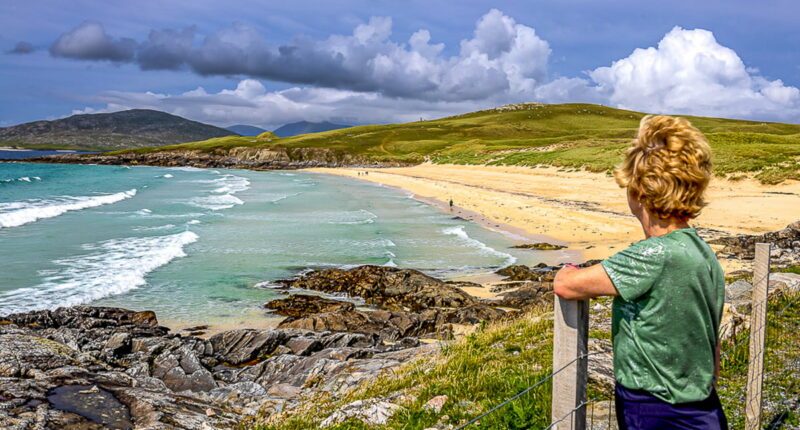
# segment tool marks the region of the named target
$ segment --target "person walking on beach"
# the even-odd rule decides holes
[[[626,190],[630,210],[641,223],[645,238],[599,264],[581,269],[568,264],[558,272],[554,281],[554,292],[564,299],[584,299],[600,296],[614,296],[612,311],[612,336],[614,360],[616,413],[620,429],[727,429],[727,421],[715,389],[719,365],[718,335],[724,300],[724,274],[712,250],[687,222],[698,216],[705,203],[703,195],[711,176],[710,148],[704,136],[685,119],[666,116],[646,116],[642,120],[637,134],[615,174],[617,183]]]
[[[454,203],[452,197],[449,201],[450,212],[454,211],[453,210]]]

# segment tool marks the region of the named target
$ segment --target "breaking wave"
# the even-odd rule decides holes
[[[146,284],[145,275],[177,258],[186,256],[184,249],[185,245],[195,242],[199,237],[189,230],[178,234],[152,237],[134,237],[115,239],[82,246],[89,254],[55,260],[55,264],[62,267],[44,278],[42,283],[32,287],[18,289],[0,295],[0,309],[5,314],[83,304],[106,297],[121,294]]]
[[[96,196],[84,196],[74,197],[68,196],[55,200],[46,200],[5,203],[0,207],[0,211],[9,210],[0,213],[0,228],[16,227],[42,219],[55,217],[70,211],[75,211],[118,202],[135,196],[136,188],[128,191],[108,195]]]
[[[472,238],[467,234],[463,225],[457,225],[459,226],[450,227],[443,229],[442,233],[458,237],[465,245],[479,250],[480,253],[500,258],[504,260],[503,266],[508,266],[512,264],[516,261],[515,257],[509,254],[497,250],[476,239]]]

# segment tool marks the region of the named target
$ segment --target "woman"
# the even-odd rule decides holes
[[[612,332],[616,386],[615,393],[617,417],[620,429],[727,429],[727,422],[714,388],[718,364],[718,332],[724,301],[724,275],[714,253],[687,222],[697,216],[705,204],[703,194],[711,177],[710,148],[704,136],[685,119],[666,116],[646,116],[641,121],[639,130],[615,176],[619,186],[626,188],[630,210],[640,221],[646,238],[597,265],[582,269],[567,265],[559,271],[554,282],[555,293],[565,299],[584,299],[600,296],[615,296],[612,311]]]

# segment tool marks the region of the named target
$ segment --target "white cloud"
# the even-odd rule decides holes
[[[472,102],[431,102],[412,99],[391,99],[375,93],[324,88],[296,87],[278,91],[268,91],[261,82],[251,79],[246,79],[239,82],[235,89],[209,93],[201,87],[179,94],[173,95],[148,92],[143,93],[110,91],[92,97],[89,101],[106,104],[104,108],[76,110],[71,114],[110,112],[136,108],[155,109],[199,121],[222,126],[237,124],[257,125],[271,130],[284,124],[304,120],[319,122],[327,120],[352,125],[371,123],[406,122],[415,121],[421,118],[430,119],[469,111],[477,106],[490,108],[491,102],[483,105]]]
[[[195,29],[154,31],[138,48],[137,60],[143,69],[186,67],[200,74],[244,75],[236,89],[210,94],[201,88],[175,95],[110,91],[96,96],[93,101],[107,103],[106,111],[145,106],[220,125],[242,123],[270,127],[301,120],[318,121],[327,120],[352,124],[399,122],[456,114],[508,103],[534,101],[550,103],[588,102],[647,112],[800,122],[800,90],[777,80],[766,80],[755,67],[747,67],[734,50],[719,44],[709,30],[673,28],[655,47],[634,50],[629,56],[587,72],[583,77],[547,78],[547,63],[552,49],[530,28],[494,8],[478,20],[472,37],[461,41],[458,55],[444,56],[444,44],[431,43],[431,34],[423,28],[412,34],[406,44],[391,41],[392,19],[378,17],[356,27],[350,35],[333,35],[322,41],[299,36],[285,46],[272,46],[254,29],[241,23],[207,36],[198,47],[193,44]],[[91,40],[98,47],[116,43],[100,26],[78,39]],[[258,78],[306,85],[279,91],[268,91]],[[65,39],[64,44],[77,52],[77,42]]]
[[[757,69],[748,68],[735,51],[718,43],[710,31],[700,29],[690,30],[675,27],[661,39],[657,47],[634,50],[628,57],[615,61],[609,66],[589,71],[589,80],[567,79],[553,82],[539,89],[537,94],[562,101],[572,98],[576,99],[603,100],[605,104],[617,107],[655,113],[688,114],[707,116],[800,121],[800,89],[782,84],[780,80],[770,81],[758,75]]]

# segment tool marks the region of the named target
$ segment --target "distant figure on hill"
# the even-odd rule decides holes
[[[452,197],[449,201],[449,205],[451,213],[453,210],[454,203],[452,199]]]
[[[698,216],[705,203],[703,195],[711,176],[711,150],[704,136],[685,119],[666,116],[646,116],[641,121],[637,136],[629,148],[622,164],[615,172],[617,183],[626,189],[630,210],[640,221],[646,238],[634,244],[599,264],[581,269],[569,264],[559,271],[554,282],[555,293],[565,299],[584,299],[600,296],[615,296],[612,311],[616,412],[620,429],[728,429],[727,422],[715,389],[719,366],[719,329],[725,294],[724,274],[714,253],[687,222]]]

